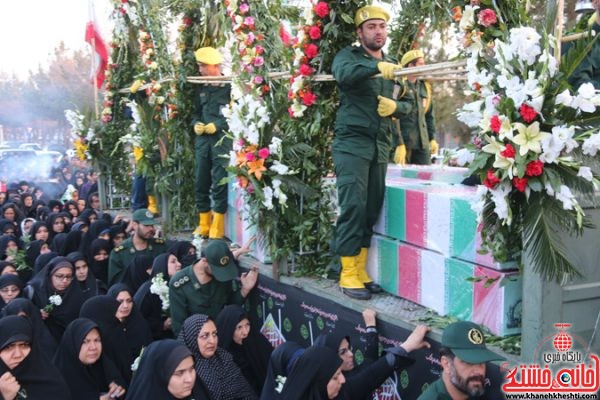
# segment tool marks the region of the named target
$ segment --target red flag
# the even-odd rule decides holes
[[[93,21],[91,21],[86,24],[85,41],[90,44],[96,53],[99,60],[96,67],[96,81],[97,89],[101,87],[105,79],[105,72],[107,67],[108,59],[108,54],[106,45],[104,42]]]

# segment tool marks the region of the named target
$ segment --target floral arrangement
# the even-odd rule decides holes
[[[275,380],[277,384],[276,388],[275,386],[275,390],[277,393],[281,393],[285,384],[287,377],[285,376],[277,375],[276,379]]]
[[[89,151],[89,143],[95,141],[96,137],[95,132],[91,125],[91,117],[83,115],[79,111],[69,110],[65,110],[65,117],[71,126],[71,139],[75,151],[75,155],[81,160],[89,160],[92,158]]]
[[[151,281],[150,292],[153,294],[158,295],[161,301],[161,307],[164,312],[169,313],[170,308],[169,295],[169,291],[168,282],[163,278],[163,273],[160,273],[153,277]]]
[[[471,160],[463,154],[459,158],[470,162],[470,173],[479,176],[483,184],[478,189],[478,195],[473,207],[482,223],[482,236],[484,248],[491,251],[498,262],[519,258],[524,247],[531,252],[534,269],[547,279],[563,281],[579,274],[577,270],[567,259],[562,245],[553,228],[558,225],[572,234],[580,234],[586,225],[585,213],[576,195],[591,198],[600,183],[589,167],[600,148],[600,134],[596,129],[586,128],[585,122],[600,104],[600,99],[591,84],[585,84],[572,91],[567,81],[569,66],[559,63],[552,53],[557,43],[551,36],[542,36],[533,28],[526,26],[507,27],[501,23],[504,19],[498,9],[484,8],[471,4],[466,6],[460,17],[460,28],[464,36],[463,42],[467,56],[468,82],[477,100],[464,106],[458,113],[459,119],[477,132],[470,149],[473,153]]]
[[[49,303],[41,310],[45,312],[46,313],[51,313],[54,309],[56,307],[60,306],[62,303],[62,299],[60,295],[56,294],[55,295],[51,295],[48,299]]]
[[[142,347],[139,354],[135,359],[131,365],[130,367],[132,372],[136,372],[138,370],[145,348],[146,347]]]
[[[294,59],[293,66],[296,70],[290,81],[291,87],[288,93],[288,97],[292,103],[288,110],[289,114],[292,118],[302,117],[306,109],[314,105],[317,100],[317,96],[311,86],[310,78],[317,71],[312,65],[314,61],[319,59],[319,47],[322,36],[323,23],[321,20],[329,17],[330,9],[326,1],[312,2],[304,11],[304,21],[305,25],[299,29],[296,37],[293,42],[294,54]]]
[[[245,1],[239,2],[226,0],[227,14],[231,18],[234,46],[232,50],[237,75],[232,84],[232,93],[233,103],[223,111],[228,122],[229,130],[233,136],[233,149],[231,153],[230,170],[237,178],[236,187],[241,189],[246,199],[269,210],[273,209],[275,203],[284,208],[288,198],[282,187],[282,176],[295,174],[290,168],[283,163],[282,141],[274,135],[269,138],[268,130],[272,128],[272,124],[267,95],[270,91],[264,55],[265,47],[263,34],[257,32],[249,2]]]

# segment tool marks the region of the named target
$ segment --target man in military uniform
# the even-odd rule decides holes
[[[144,208],[136,210],[133,214],[131,223],[133,230],[133,236],[127,239],[118,247],[112,250],[109,260],[108,281],[109,286],[120,281],[126,268],[137,254],[145,254],[154,258],[160,254],[166,252],[168,248],[163,238],[154,238],[156,221],[152,212]]]
[[[441,378],[435,381],[419,396],[418,400],[448,399],[457,400],[477,399],[484,395],[486,376],[486,362],[505,359],[487,349],[483,333],[477,324],[466,321],[459,321],[446,327],[442,336],[440,352],[440,362],[443,369]]]
[[[427,165],[431,164],[431,154],[437,154],[439,147],[434,137],[435,131],[435,121],[433,111],[431,85],[427,82],[418,79],[414,76],[409,76],[403,83],[399,97],[399,102],[411,105],[412,112],[402,116],[400,120],[401,135],[396,137],[400,140],[395,150],[394,161],[398,164],[410,164]],[[402,55],[401,64],[407,67],[416,67],[425,65],[423,50],[412,50]]]
[[[199,213],[199,223],[193,234],[214,239],[219,239],[224,237],[225,214],[227,210],[227,186],[220,181],[227,176],[226,167],[228,163],[228,158],[232,145],[231,140],[226,137],[227,123],[222,111],[223,107],[229,104],[231,87],[229,84],[207,84],[200,85],[195,100],[195,112],[193,120],[193,127],[195,135],[195,174],[196,180],[195,193],[196,207]],[[220,65],[222,61],[222,56],[217,50],[211,47],[206,47],[196,50],[195,55],[199,68],[200,74],[204,76],[221,76]],[[211,213],[211,194],[213,204]]]
[[[201,313],[215,318],[224,306],[230,304],[243,304],[245,299],[256,284],[258,276],[258,271],[254,267],[248,272],[241,274],[240,279],[241,287],[236,280],[239,274],[236,258],[225,241],[221,240],[211,240],[204,249],[204,255],[193,264],[177,272],[170,280],[169,288],[170,307],[173,333],[177,335],[186,318],[194,314]]]
[[[387,22],[390,16],[385,9],[375,6],[365,6],[357,11],[355,19],[360,46],[350,46],[342,49],[333,60],[332,71],[340,91],[340,107],[336,116],[335,138],[332,146],[340,213],[337,221],[333,248],[336,254],[340,256],[341,270],[339,283],[343,293],[356,299],[369,299],[372,293],[380,292],[381,288],[373,282],[366,272],[367,251],[371,241],[372,228],[378,217],[383,203],[388,157],[391,147],[392,118],[410,110],[410,104],[401,104],[393,99],[394,83],[394,72],[401,67],[381,50],[387,39]],[[379,74],[383,77],[373,77]]]

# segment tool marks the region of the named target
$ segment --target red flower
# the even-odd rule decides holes
[[[544,167],[544,163],[540,160],[530,161],[526,166],[526,175],[529,176],[540,176],[542,173]]]
[[[494,189],[496,185],[500,182],[500,179],[496,177],[493,170],[488,170],[487,174],[487,178],[483,181],[484,185],[490,189]]]
[[[510,158],[514,159],[515,157],[516,151],[512,145],[511,144],[507,144],[505,150],[504,149],[501,153],[500,151],[500,155],[506,158]]]
[[[304,76],[308,76],[312,74],[314,71],[314,69],[307,64],[302,64],[299,69],[299,73]]]
[[[497,23],[497,17],[495,12],[491,9],[484,9],[479,12],[478,17],[478,23],[483,26],[485,27],[489,27]]]
[[[327,3],[323,1],[322,1],[318,3],[317,4],[314,9],[315,13],[321,18],[324,18],[329,15],[329,8]]]
[[[502,123],[498,115],[494,115],[490,120],[490,128],[493,133],[497,134],[501,131],[500,130]]]
[[[192,19],[189,17],[184,17],[183,20],[183,24],[187,26],[190,26],[192,23]]]
[[[536,119],[538,114],[537,111],[530,106],[524,103],[520,106],[519,112],[521,116],[525,122],[530,123]]]
[[[307,106],[311,106],[316,102],[317,98],[317,97],[313,92],[309,91],[307,91],[303,96],[302,98],[303,104]]]
[[[307,58],[311,59],[317,56],[318,52],[318,47],[314,44],[310,43],[312,44],[307,45],[305,49],[305,53]]]
[[[281,25],[279,29],[279,36],[282,41],[286,47],[289,47],[290,45],[291,37],[283,25]]]
[[[512,181],[513,185],[517,190],[521,192],[525,192],[528,183],[528,179],[526,178],[522,178],[514,177]]]
[[[311,26],[309,30],[309,35],[312,40],[316,40],[320,39],[321,35],[321,31],[319,27],[317,26]]]
[[[295,118],[293,109],[291,108],[293,107],[289,107],[288,109],[288,113],[291,118]]]

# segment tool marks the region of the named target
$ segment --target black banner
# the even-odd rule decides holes
[[[257,287],[250,297],[249,310],[253,326],[259,327],[275,347],[289,339],[307,347],[321,334],[333,331],[341,331],[350,337],[353,344],[356,364],[362,364],[365,341],[362,337],[365,330],[363,318],[359,312],[344,307],[340,304],[307,292],[299,288],[283,284],[261,275]],[[432,349],[423,349],[410,354],[417,362],[407,369],[399,371],[380,388],[373,398],[390,400],[409,399],[416,399],[428,385],[439,377],[441,369],[438,357],[439,344],[431,340]],[[380,336],[381,347],[399,346],[411,332],[409,330],[378,320],[377,325]],[[499,399],[504,398],[499,389],[501,378],[499,367],[493,364],[487,364],[488,387],[486,399]]]

